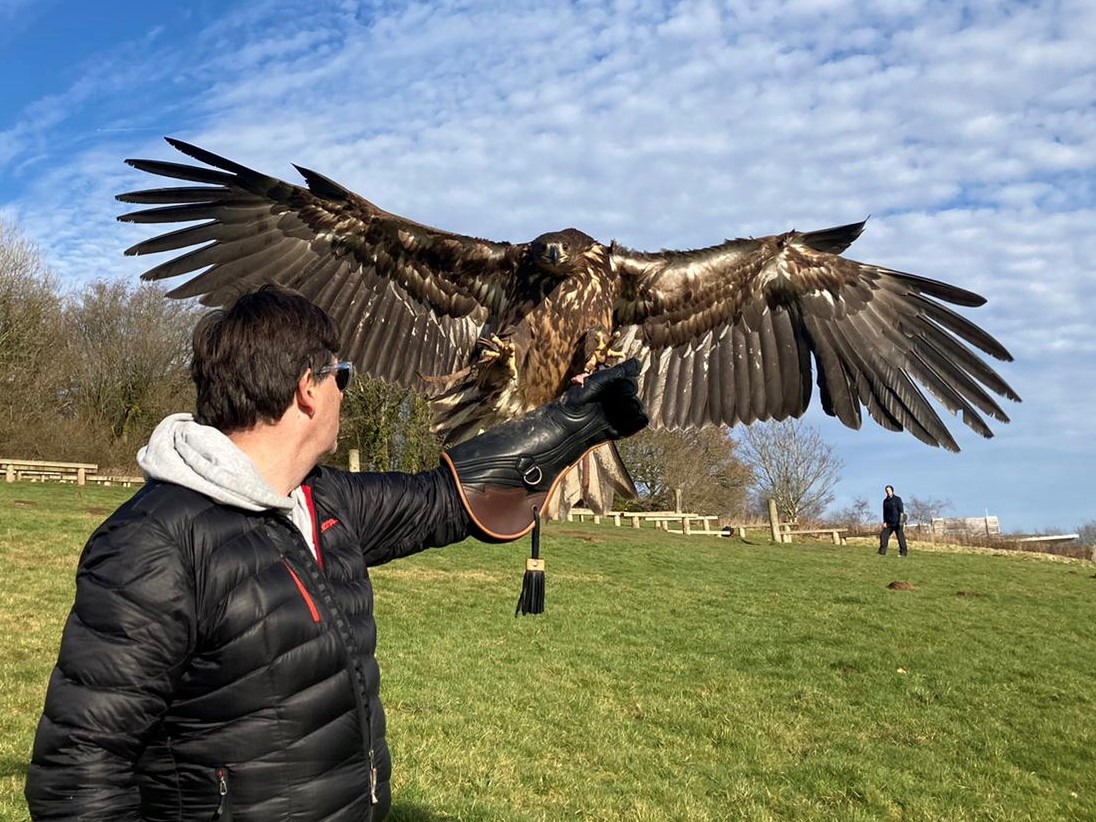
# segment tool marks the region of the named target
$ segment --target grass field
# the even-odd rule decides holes
[[[877,557],[870,548],[818,544],[782,546],[600,526],[554,525],[546,529],[547,614],[513,619],[527,540],[520,547],[467,544],[425,554],[375,570],[383,687],[396,766],[393,820],[408,822],[444,820],[1096,819],[1096,564],[918,550],[907,559]],[[46,682],[72,593],[72,575],[84,537],[130,490],[0,484],[0,560],[3,564],[0,724],[0,820],[26,819],[21,785]],[[891,581],[909,582],[913,591],[888,590]]]

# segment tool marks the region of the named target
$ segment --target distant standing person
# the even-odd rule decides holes
[[[883,501],[883,525],[880,536],[879,555],[886,555],[890,535],[896,532],[901,556],[905,557],[909,553],[904,533],[905,515],[902,499],[895,494],[893,486],[887,485],[884,490],[886,495]]]

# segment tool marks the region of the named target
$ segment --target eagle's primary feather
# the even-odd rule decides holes
[[[329,312],[339,322],[346,354],[365,374],[432,393],[439,433],[449,442],[459,441],[496,422],[525,412],[558,396],[575,376],[621,356],[637,356],[643,364],[642,393],[655,427],[684,428],[796,417],[806,412],[816,372],[824,412],[858,429],[863,409],[884,428],[908,431],[923,442],[957,451],[957,444],[924,392],[984,437],[993,435],[984,419],[1009,420],[993,396],[1020,399],[978,352],[1003,361],[1012,357],[995,339],[944,304],[977,307],[984,299],[959,287],[839,256],[862,232],[864,223],[726,242],[706,249],[649,253],[601,243],[573,228],[514,244],[458,235],[390,214],[321,174],[298,167],[307,189],[272,178],[194,146],[169,138],[169,143],[205,166],[130,159],[132,167],[189,184],[119,195],[121,201],[150,207],[119,218],[134,223],[196,223],[134,245],[127,254],[189,250],[143,274],[145,280],[194,275],[170,292],[173,297],[200,296],[205,304],[221,305],[267,281],[295,288]],[[616,452],[592,455],[582,475],[567,483],[570,503],[581,497],[600,510],[632,485]]]

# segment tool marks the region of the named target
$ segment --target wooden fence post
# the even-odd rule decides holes
[[[358,449],[350,449],[348,453],[348,470],[351,472],[360,472],[360,453]]]
[[[771,497],[768,501],[768,508],[772,537],[773,542],[782,542],[782,536],[780,530],[780,526],[776,503]]]

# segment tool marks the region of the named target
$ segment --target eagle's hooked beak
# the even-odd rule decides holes
[[[534,263],[548,275],[558,277],[567,276],[569,272],[570,252],[569,244],[563,239],[542,239],[537,240],[533,245],[532,250]]]

